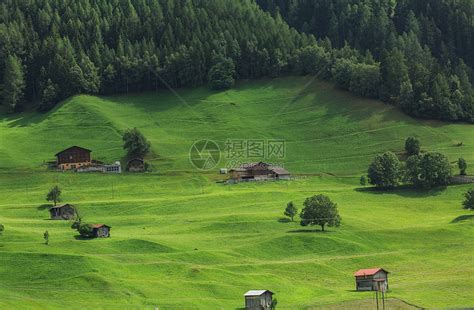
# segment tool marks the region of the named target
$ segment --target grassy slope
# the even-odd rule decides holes
[[[170,93],[100,98],[85,96],[75,97],[47,115],[27,114],[5,116],[0,121],[0,221],[7,228],[0,240],[0,308],[22,305],[26,307],[122,307],[156,305],[161,309],[190,307],[211,308],[234,308],[242,305],[242,292],[252,288],[269,288],[276,292],[280,309],[290,309],[324,305],[347,300],[369,298],[370,294],[353,292],[352,272],[361,267],[385,266],[391,273],[391,295],[425,307],[469,306],[474,284],[472,262],[472,221],[460,207],[461,195],[469,186],[456,186],[424,193],[406,190],[383,193],[359,189],[357,176],[364,171],[374,154],[385,150],[402,151],[404,138],[410,135],[419,136],[426,150],[442,151],[454,162],[461,155],[474,166],[474,131],[471,125],[412,120],[380,102],[363,100],[335,90],[329,85],[302,77],[240,84],[235,90],[213,94],[204,89],[179,91],[184,103]],[[284,138],[287,143],[285,165],[290,171],[308,175],[289,182],[224,186],[215,183],[216,173],[200,173],[192,168],[187,156],[192,141],[209,137],[223,145],[227,138],[259,139]],[[112,161],[122,157],[120,130],[134,126],[140,128],[152,141],[155,154],[151,160],[160,173],[136,175],[65,174],[46,172],[42,163],[63,147],[75,144],[93,149],[95,158]],[[339,204],[344,225],[327,233],[302,231],[296,223],[279,222],[284,205],[291,199],[300,206],[306,196],[324,192]],[[110,240],[76,241],[68,223],[48,220],[43,198],[48,188],[56,182],[63,187],[65,201],[76,203],[87,221],[109,223],[113,228]],[[48,228],[52,245],[42,246],[42,233]],[[463,141],[464,147],[454,147],[458,141]]]

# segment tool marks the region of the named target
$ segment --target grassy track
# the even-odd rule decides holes
[[[0,113],[0,221],[6,229],[0,240],[0,308],[140,308],[158,306],[162,309],[200,308],[204,309],[237,308],[243,305],[243,293],[249,289],[267,288],[277,293],[280,310],[330,306],[340,302],[371,298],[371,293],[354,293],[353,272],[359,268],[382,266],[391,271],[389,297],[399,298],[416,305],[433,308],[473,306],[471,299],[474,282],[472,227],[473,216],[460,208],[462,195],[470,186],[465,185],[424,192],[402,189],[386,193],[359,187],[358,178],[375,154],[387,150],[402,152],[404,140],[409,135],[419,136],[425,151],[439,151],[448,155],[453,164],[462,155],[474,167],[474,128],[470,125],[414,120],[379,102],[359,99],[333,89],[330,85],[305,78],[287,78],[241,84],[228,92],[212,93],[203,88],[179,91],[180,99],[169,93],[104,97],[80,96],[72,98],[48,114],[25,113],[13,116]],[[205,138],[215,140],[224,149],[226,139],[285,139],[286,145],[285,166],[298,177],[293,181],[227,186],[214,182],[220,178],[216,171],[200,172],[193,168],[187,156],[193,141]],[[47,172],[44,164],[59,150],[74,144],[92,148],[95,159],[112,161],[122,158],[121,131],[134,126],[140,128],[154,145],[150,160],[157,172],[142,174],[103,175]],[[281,221],[284,206],[292,199],[300,208],[305,197],[320,193],[327,194],[338,203],[343,221],[341,227],[324,233],[302,229],[298,224]],[[63,188],[65,201],[76,204],[86,221],[112,225],[112,238],[103,240],[76,240],[67,222],[49,220],[44,198],[47,190],[56,183]],[[52,244],[42,245],[42,233],[48,229]]]

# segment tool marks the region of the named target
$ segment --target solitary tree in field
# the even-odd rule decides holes
[[[60,190],[59,186],[55,185],[49,192],[46,197],[46,200],[54,202],[54,205],[61,201],[61,188]]]
[[[363,175],[361,176],[359,182],[360,180],[360,185],[362,186],[366,186],[367,182],[367,179],[365,175]]]
[[[297,209],[293,202],[289,202],[286,207],[284,213],[284,215],[291,218],[291,221],[293,221],[294,217],[297,213],[298,210]]]
[[[339,227],[341,220],[337,208],[337,204],[331,201],[329,197],[320,194],[320,195],[313,196],[306,199],[304,203],[304,207],[300,215],[301,219],[300,223],[302,226],[317,225],[321,226],[321,230],[324,231],[325,226],[334,227],[332,226]]]
[[[368,169],[368,173],[369,183],[378,187],[383,188],[391,188],[396,187],[399,183],[401,176],[401,166],[400,162],[395,154],[391,152],[386,152],[376,156],[370,165]]]
[[[45,241],[45,245],[48,245],[49,243],[49,233],[47,230],[45,231],[43,236]]]
[[[136,127],[132,129],[127,129],[123,135],[122,139],[123,139],[124,144],[122,148],[126,150],[129,157],[135,156],[136,157],[143,157],[149,152],[151,145],[149,141],[146,138]]]
[[[466,209],[470,210],[474,210],[474,189],[470,188],[465,194],[464,193],[465,199],[463,203],[463,208]]]
[[[418,155],[420,151],[420,141],[417,139],[413,137],[408,137],[405,142],[405,149],[408,155],[410,156],[414,155]]]
[[[466,175],[467,165],[467,163],[465,159],[463,158],[459,158],[458,161],[458,167],[460,171],[460,175]]]

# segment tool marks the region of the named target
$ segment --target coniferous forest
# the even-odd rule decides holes
[[[21,110],[32,104],[40,111],[46,111],[65,98],[78,93],[104,94],[147,91],[165,88],[203,85],[215,79],[216,88],[231,87],[233,79],[251,79],[292,74],[310,74],[333,82],[339,87],[365,97],[378,98],[395,105],[410,115],[422,118],[474,121],[474,95],[472,87],[474,60],[474,5],[471,0],[442,0],[428,1],[406,0],[212,0],[174,1],[170,0],[6,0],[0,4],[0,79],[1,103],[13,111]]]

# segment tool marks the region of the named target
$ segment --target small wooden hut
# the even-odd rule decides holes
[[[274,293],[268,290],[250,290],[244,294],[245,300],[245,309],[250,310],[267,310],[271,309],[273,300],[272,301],[272,297]]]
[[[50,215],[52,220],[71,220],[75,218],[76,218],[77,214],[76,210],[74,206],[70,204],[64,204],[60,205],[54,206],[49,209]]]
[[[373,291],[388,290],[388,272],[382,268],[373,268],[369,269],[360,269],[354,274],[356,282],[356,291]]]
[[[111,227],[107,225],[103,224],[92,224],[91,227],[92,227],[92,231],[93,237],[102,238],[106,238],[110,237],[110,231]]]

